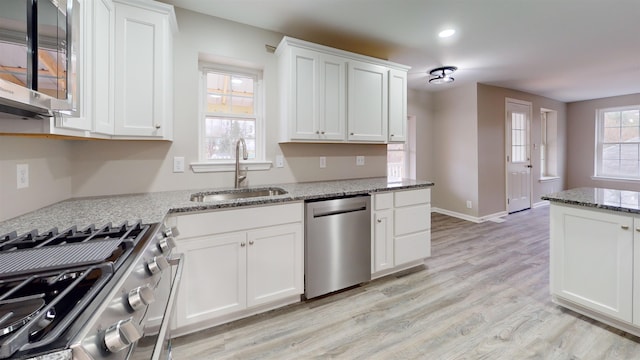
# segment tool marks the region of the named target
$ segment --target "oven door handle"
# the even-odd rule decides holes
[[[177,254],[176,256],[168,259],[169,264],[172,266],[177,266],[175,275],[172,284],[166,308],[164,313],[162,322],[152,356],[151,360],[158,360],[163,351],[165,339],[168,329],[171,324],[171,317],[173,308],[176,300],[179,284],[182,276],[184,264],[184,254]]]

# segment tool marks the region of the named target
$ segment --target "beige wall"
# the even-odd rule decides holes
[[[69,156],[72,142],[63,140],[0,136],[0,221],[8,219],[38,208],[69,198],[71,194],[71,181]],[[17,164],[29,164],[29,188],[17,189]]]
[[[567,157],[566,152],[567,116],[566,104],[555,100],[519,91],[482,84],[478,84],[478,143],[479,165],[478,171],[480,192],[479,199],[479,216],[484,217],[506,210],[505,158],[505,98],[511,98],[531,102],[532,106],[531,140],[535,147],[531,152],[532,170],[532,204],[537,203],[541,201],[540,197],[547,193],[564,188],[564,182],[566,178],[565,167]],[[540,116],[541,108],[557,111],[558,119],[558,161],[559,179],[556,184],[540,182],[540,158],[539,147],[541,139]],[[555,184],[556,189],[552,188]]]
[[[435,177],[433,159],[433,143],[432,139],[434,131],[433,125],[432,100],[433,95],[430,92],[408,89],[408,114],[416,117],[416,179],[433,181]]]
[[[640,183],[632,181],[616,181],[596,180],[592,179],[594,172],[595,143],[596,139],[595,130],[596,113],[597,109],[602,108],[640,104],[640,94],[628,95],[569,103],[567,107],[568,158],[567,167],[567,188],[586,187],[597,187],[627,190],[640,191]]]
[[[473,217],[477,216],[478,192],[478,162],[477,145],[478,141],[477,116],[477,97],[476,84],[469,84],[438,92],[433,95],[433,134],[431,138],[433,151],[433,178],[436,184],[433,192],[432,201],[433,206]],[[466,208],[466,200],[472,201],[473,205],[471,209]]]

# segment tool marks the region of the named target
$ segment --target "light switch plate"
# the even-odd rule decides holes
[[[363,156],[356,156],[356,165],[359,166],[364,166],[365,164],[365,157]]]
[[[174,157],[173,168],[173,172],[176,173],[181,173],[185,171],[185,158],[183,157]]]
[[[276,155],[276,167],[279,168],[283,168],[284,166],[284,160],[283,155]]]
[[[28,188],[29,186],[29,168],[28,164],[17,164],[17,189]]]
[[[320,158],[320,168],[326,168],[326,157],[322,156]]]

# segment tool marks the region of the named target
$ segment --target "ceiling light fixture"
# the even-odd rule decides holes
[[[453,29],[444,29],[446,30],[442,30],[438,35],[440,38],[444,38],[449,37],[455,34],[456,31]]]
[[[454,66],[443,66],[430,70],[429,73],[430,76],[429,83],[436,84],[441,84],[453,82],[454,78],[449,76],[458,69]]]

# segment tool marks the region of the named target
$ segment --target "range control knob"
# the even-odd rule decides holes
[[[148,285],[144,285],[136,288],[130,291],[127,298],[129,304],[131,308],[135,311],[142,309],[155,301],[155,296],[153,290]]]
[[[176,228],[178,227],[171,227],[163,230],[162,233],[164,237],[174,237],[179,236],[179,230]]]
[[[162,254],[168,254],[171,250],[172,249],[176,247],[176,243],[174,238],[172,237],[168,237],[161,239],[158,243],[158,247],[160,250]]]
[[[105,331],[104,340],[105,347],[112,353],[118,352],[125,349],[142,337],[142,333],[133,322],[131,317],[128,319],[119,321],[119,322],[111,326]]]
[[[161,256],[156,256],[151,260],[147,263],[147,268],[152,275],[158,274],[168,267],[170,266],[170,265],[165,256],[159,255]]]

